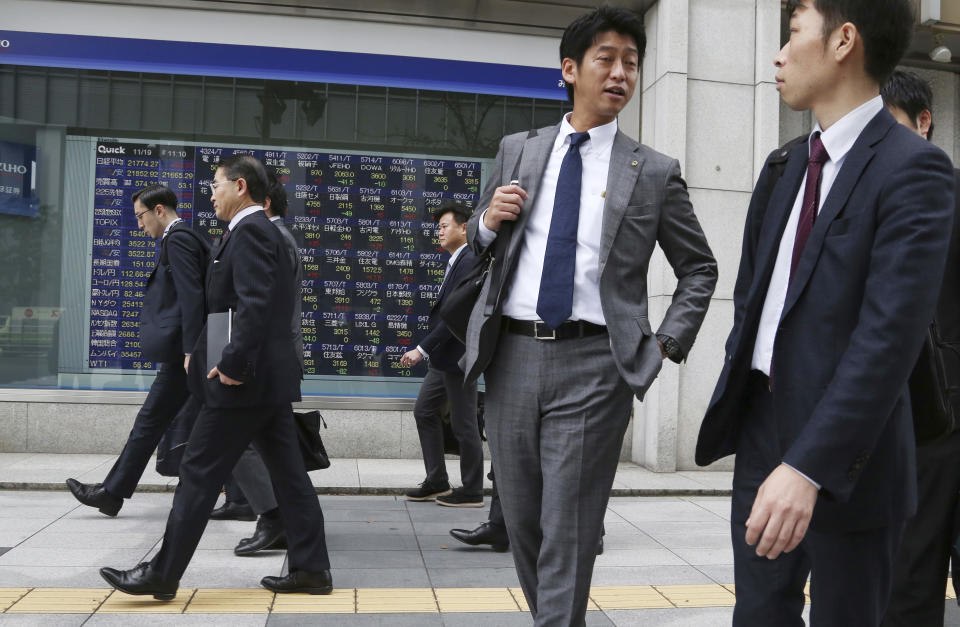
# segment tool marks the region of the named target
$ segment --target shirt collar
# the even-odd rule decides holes
[[[164,231],[161,239],[165,238],[172,227],[176,224],[182,221],[182,219],[178,217],[169,223],[166,227]]]
[[[242,210],[233,217],[228,226],[228,229],[232,231],[241,220],[258,211],[263,211],[263,207],[258,205],[253,205]]]
[[[282,217],[280,216],[274,215],[276,216],[271,216],[269,219],[270,221],[275,223],[282,220]]]
[[[452,267],[453,264],[463,250],[467,245],[466,241],[464,244],[451,254],[447,265]]]
[[[581,152],[584,153],[594,152],[599,153],[604,151],[611,146],[614,140],[618,129],[617,120],[615,119],[606,124],[592,128],[587,131],[590,137],[589,142],[581,145]],[[554,145],[554,151],[559,151],[569,144],[569,135],[573,133],[577,132],[569,122],[569,118],[573,113],[567,113],[562,119],[559,132]]]
[[[878,95],[845,115],[824,132],[818,121],[813,131],[821,131],[820,138],[831,160],[836,163],[842,160],[850,150],[860,135],[869,123],[883,108],[883,102],[882,97]]]

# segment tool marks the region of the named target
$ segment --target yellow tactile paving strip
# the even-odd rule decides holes
[[[377,588],[337,589],[330,595],[284,594],[276,595],[264,589],[180,589],[174,600],[158,601],[149,596],[132,596],[105,588],[0,588],[0,613],[59,614],[127,613],[216,614],[328,614],[468,613],[527,612],[528,607],[520,588]],[[733,606],[735,599],[733,585],[710,584],[706,585],[600,586],[591,588],[588,610],[634,610]],[[956,599],[952,584],[948,581],[944,598]]]

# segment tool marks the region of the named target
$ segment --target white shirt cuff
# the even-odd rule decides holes
[[[821,485],[815,481],[786,462],[781,462],[786,466],[815,486],[818,491],[821,489]]]
[[[477,231],[477,239],[482,247],[486,248],[497,236],[497,232],[486,227],[484,222],[485,210],[481,215]]]
[[[424,359],[429,359],[429,355],[428,354],[422,347],[418,345],[416,348],[420,352]]]

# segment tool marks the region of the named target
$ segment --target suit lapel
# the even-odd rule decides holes
[[[621,221],[628,206],[640,172],[643,167],[645,158],[639,149],[639,145],[628,138],[618,130],[613,143],[608,171],[606,195],[604,206],[599,255],[599,272],[602,273]]]
[[[847,155],[842,166],[816,219],[808,240],[801,254],[795,273],[788,290],[781,318],[785,317],[796,302],[810,278],[822,248],[827,229],[846,204],[853,190],[875,153],[873,147],[886,133],[892,125],[896,123],[886,110],[882,110],[866,127]]]
[[[529,137],[524,141],[519,173],[521,184],[528,194],[528,199],[513,229],[514,235],[511,239],[507,256],[509,260],[515,257],[523,239],[522,234],[533,207],[550,152],[560,128],[559,124],[554,127],[546,129],[533,137]]]

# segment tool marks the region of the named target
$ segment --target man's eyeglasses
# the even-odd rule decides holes
[[[135,216],[138,221],[139,221],[144,214],[148,213],[153,210],[151,209],[146,209],[138,213],[135,212]]]
[[[230,182],[236,182],[237,179],[229,179],[220,182],[214,181],[210,182],[209,185],[211,193],[215,193],[217,188],[221,185]]]

